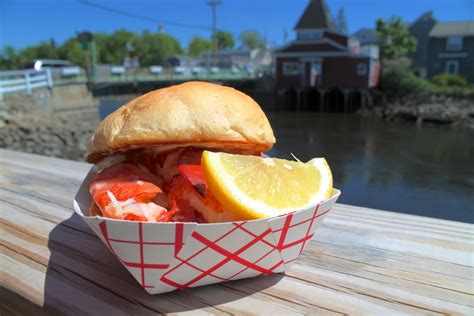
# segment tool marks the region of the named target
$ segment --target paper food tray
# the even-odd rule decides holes
[[[92,229],[114,255],[135,278],[146,291],[152,294],[162,293],[185,288],[287,271],[299,256],[310,239],[312,239],[318,226],[340,195],[340,191],[335,189],[331,198],[311,207],[278,217],[256,220],[206,224],[190,223],[154,223],[117,220],[100,217],[89,217],[89,209],[92,201],[89,192],[89,182],[97,174],[94,166],[84,180],[74,200],[74,209]]]

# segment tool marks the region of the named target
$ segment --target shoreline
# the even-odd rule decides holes
[[[381,105],[370,108],[365,108],[359,109],[356,113],[363,116],[374,116],[391,121],[397,121],[414,122],[417,126],[426,125],[440,127],[457,128],[459,127],[474,130],[474,100],[469,97],[459,98],[459,97],[433,96],[426,98],[421,98],[418,96],[413,96],[394,101],[389,102],[385,105]]]
[[[2,148],[79,161],[84,161],[89,141],[99,121],[99,107],[95,102],[85,107],[49,112],[40,109],[35,103],[34,98],[30,95],[18,95],[5,100],[2,104],[5,112],[0,118],[0,148]]]

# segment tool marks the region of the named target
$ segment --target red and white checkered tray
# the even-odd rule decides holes
[[[318,226],[340,195],[340,190],[335,190],[331,198],[309,208],[278,217],[258,220],[206,224],[188,223],[154,223],[125,221],[89,216],[89,208],[91,204],[91,197],[89,193],[89,182],[97,174],[93,167],[82,184],[75,198],[74,205],[75,210],[85,221],[117,258],[136,279],[145,290],[152,294],[162,293],[179,289],[287,271],[299,256],[307,243],[313,237]]]

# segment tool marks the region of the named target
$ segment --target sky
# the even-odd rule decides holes
[[[18,49],[52,38],[60,44],[79,31],[103,32],[110,33],[121,28],[137,32],[145,30],[157,31],[161,20],[165,32],[178,38],[184,48],[194,35],[210,37],[211,9],[207,4],[208,0],[38,0],[0,0],[0,47],[11,45]],[[284,34],[286,29],[289,39],[294,38],[293,28],[309,0],[220,0],[221,5],[217,7],[217,28],[229,31],[237,38],[242,30],[254,29],[262,33],[271,45],[281,45],[284,41]],[[401,16],[404,21],[413,21],[424,12],[432,10],[437,21],[474,20],[474,0],[325,0],[334,16],[340,8],[344,8],[350,34],[362,27],[373,27],[377,17],[388,18],[393,15]],[[143,16],[143,18],[133,18],[102,10],[84,3],[92,3]],[[180,27],[165,23],[168,21],[193,25],[190,27]]]

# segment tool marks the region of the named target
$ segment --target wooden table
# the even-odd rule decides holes
[[[335,206],[299,260],[286,275],[274,275],[225,283],[152,296],[146,293],[116,260],[88,227],[72,210],[72,201],[78,187],[89,168],[88,164],[2,150],[0,156],[1,263],[0,314],[18,314],[37,315],[54,313],[107,315],[186,312],[196,314],[346,314],[474,314],[473,225],[343,205]]]

